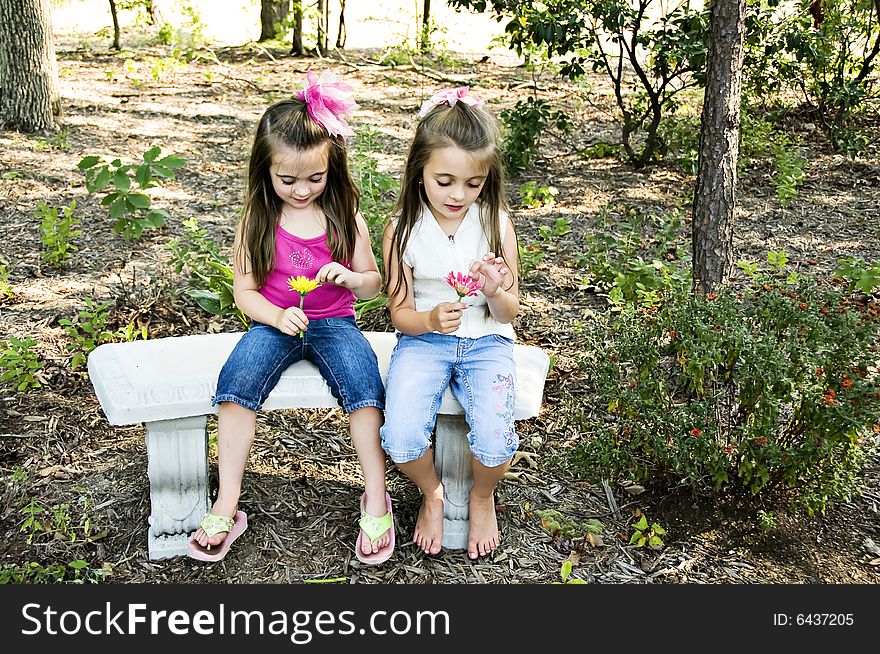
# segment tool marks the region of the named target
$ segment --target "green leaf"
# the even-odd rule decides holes
[[[218,294],[202,290],[187,291],[187,295],[194,298],[197,304],[205,311],[213,315],[222,315],[222,309]]]
[[[93,181],[90,192],[100,192],[106,187],[109,182],[111,175],[109,170],[105,165],[98,173]]]
[[[149,165],[141,165],[137,167],[135,174],[135,178],[138,184],[142,188],[147,188],[150,182],[151,178],[151,171]]]
[[[643,531],[647,529],[648,525],[646,517],[643,513],[639,519],[635,524],[634,522],[632,526],[636,529]]]
[[[160,153],[162,149],[158,146],[154,146],[154,147],[147,151],[143,155],[143,160],[148,163],[153,162]]]
[[[571,573],[572,569],[572,564],[570,560],[565,560],[562,564],[560,572],[561,578],[564,583],[567,580]]]
[[[131,204],[137,209],[147,209],[150,205],[150,201],[149,197],[143,194],[139,193],[133,193],[128,196],[128,198]]]
[[[110,206],[109,214],[112,219],[118,219],[126,214],[126,204],[124,198],[117,198]]]
[[[101,161],[101,158],[97,156],[85,156],[77,165],[77,167],[82,170],[93,167]]]
[[[653,523],[651,526],[651,530],[655,533],[657,534],[664,535],[666,534],[666,530],[657,523]]]
[[[184,159],[176,155],[168,155],[155,163],[164,167],[172,169],[177,169],[182,167],[186,165],[187,161]]]
[[[167,215],[164,211],[158,210],[151,210],[143,217],[143,222],[152,227],[160,227],[165,223],[165,219]]]
[[[131,181],[127,174],[121,171],[122,170],[117,170],[113,175],[113,183],[116,188],[121,191],[126,193],[130,190],[131,186]]]

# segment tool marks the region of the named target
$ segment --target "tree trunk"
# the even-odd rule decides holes
[[[329,0],[317,0],[318,21],[317,30],[317,48],[318,52],[321,56],[325,56],[328,52],[327,41],[329,7],[328,6]]]
[[[290,0],[261,0],[261,33],[258,41],[264,41],[274,39],[279,36],[279,29],[282,23],[286,20],[290,10]]]
[[[294,26],[293,28],[292,43],[290,54],[295,55],[303,55],[302,25],[303,13],[301,0],[293,0]]]
[[[167,20],[168,13],[169,13],[167,0],[149,0],[148,8],[148,12],[151,25],[161,27]]]
[[[733,269],[733,225],[737,179],[745,8],[746,0],[713,0],[710,12],[710,37],[705,94],[701,120],[700,148],[693,211],[692,236],[694,292],[708,293],[715,286],[726,281]]]
[[[116,50],[120,50],[120,28],[118,18],[118,11],[114,0],[109,0],[110,7],[113,26],[114,35],[112,44],[112,48]]]
[[[430,36],[430,0],[424,0],[423,8],[422,25],[420,44],[420,48],[423,52],[427,52],[431,49]]]
[[[0,96],[0,126],[24,132],[45,132],[58,130],[56,118],[60,113],[60,98],[57,65],[52,34],[49,0],[0,0]]]
[[[345,21],[344,16],[346,5],[346,0],[340,0],[340,9],[339,24],[336,43],[336,48],[340,49],[344,48],[347,37],[347,32],[345,26]]]

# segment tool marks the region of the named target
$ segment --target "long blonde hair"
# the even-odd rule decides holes
[[[396,285],[388,294],[393,298],[403,287],[405,297],[409,290],[403,271],[403,256],[413,229],[428,201],[422,182],[424,168],[434,151],[447,147],[456,147],[470,153],[479,153],[481,162],[486,166],[486,178],[478,198],[481,224],[492,252],[502,254],[502,244],[500,220],[502,213],[508,210],[505,194],[504,173],[500,148],[500,135],[497,122],[493,116],[482,108],[470,106],[462,101],[453,105],[443,104],[435,106],[420,120],[409,148],[401,183],[401,190],[392,215],[392,258],[396,260]]]
[[[359,191],[350,173],[346,146],[342,137],[332,135],[308,115],[305,101],[294,98],[278,102],[267,109],[259,121],[249,159],[246,196],[241,219],[241,232],[236,256],[242,268],[252,273],[261,287],[275,265],[275,243],[276,227],[283,202],[274,190],[270,173],[273,152],[279,145],[305,151],[323,145],[327,146],[328,167],[326,188],[315,201],[324,213],[328,222],[327,237],[333,259],[348,264],[353,256],[357,234],[356,216],[359,209]]]

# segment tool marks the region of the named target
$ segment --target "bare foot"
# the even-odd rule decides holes
[[[444,508],[444,490],[441,484],[436,491],[429,495],[424,495],[422,504],[418,517],[413,538],[414,542],[427,554],[435,555],[439,553],[442,547]]]
[[[499,546],[500,540],[495,509],[494,494],[486,498],[478,497],[471,493],[469,504],[469,519],[468,552],[470,558],[475,559],[488,554]]]
[[[375,517],[382,517],[387,511],[387,509],[384,492],[380,495],[375,493],[373,497],[367,497],[365,504],[365,508],[368,514]],[[390,541],[390,529],[384,533],[375,541],[371,542],[365,533],[361,543],[362,553],[367,555],[378,552],[381,548],[387,545]]]
[[[228,532],[219,532],[209,538],[205,532],[200,526],[194,534],[194,540],[203,548],[219,546],[227,536]],[[237,510],[237,505],[228,505],[219,498],[212,507],[210,513],[220,516],[229,517],[234,517]]]

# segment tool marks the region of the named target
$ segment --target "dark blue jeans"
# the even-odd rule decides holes
[[[312,320],[302,337],[287,335],[274,328],[257,322],[240,339],[221,370],[212,403],[233,402],[253,411],[258,410],[279,381],[281,375],[287,367],[303,359],[310,361],[316,365],[345,413],[351,413],[365,407],[384,408],[384,389],[375,354],[352,317]]]

